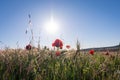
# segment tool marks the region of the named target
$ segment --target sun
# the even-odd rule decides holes
[[[58,30],[58,24],[53,18],[53,16],[51,16],[51,18],[49,22],[45,23],[45,27],[47,32],[51,34],[55,34]]]

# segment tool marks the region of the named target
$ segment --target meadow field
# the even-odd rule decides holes
[[[61,55],[56,55],[56,50],[40,49],[42,50],[33,50],[13,49],[5,49],[7,50],[0,51],[0,80],[120,80],[120,53],[116,52],[109,52],[109,54],[103,54],[103,52],[94,52],[94,54],[90,54],[89,52],[85,52],[73,50],[59,50],[60,54]]]
[[[120,80],[120,22],[120,0],[0,0],[0,80]]]

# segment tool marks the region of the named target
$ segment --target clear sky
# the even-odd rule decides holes
[[[116,45],[119,44],[120,40],[120,1],[118,0],[0,0],[0,40],[5,44],[0,43],[0,47],[4,45],[7,45],[13,48],[17,47],[16,46],[17,41],[19,45],[19,47],[24,47],[29,43],[30,37],[30,30],[28,29],[28,34],[25,34],[26,29],[29,28],[29,24],[28,23],[29,21],[28,14],[31,14],[32,26],[34,34],[34,44],[37,45],[38,38],[40,35],[40,42],[42,46],[49,46],[51,47],[52,42],[57,38],[59,38],[63,40],[64,44],[70,44],[72,48],[75,47],[76,42],[77,38],[78,38],[81,44],[81,48],[97,47],[110,46]],[[54,21],[58,22],[59,28],[56,33],[52,34],[45,30],[45,26],[44,26],[49,20],[50,22],[51,17],[54,17]]]

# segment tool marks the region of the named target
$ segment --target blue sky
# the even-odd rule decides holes
[[[17,41],[20,47],[24,48],[29,42],[30,40],[30,31],[28,31],[28,34],[25,34],[26,29],[29,27],[28,20],[29,22],[28,14],[31,14],[32,26],[34,33],[34,44],[37,45],[38,38],[40,35],[41,45],[44,46],[46,45],[51,47],[51,43],[57,38],[59,38],[63,40],[64,44],[70,44],[74,49],[76,42],[77,38],[78,38],[81,44],[81,48],[97,47],[110,46],[119,44],[120,40],[119,33],[120,35],[120,1],[118,0],[0,0],[0,39],[4,44],[0,43],[0,47],[4,45],[7,45],[13,48],[17,47],[16,46]],[[46,31],[44,27],[45,22],[50,20],[51,15],[53,16],[55,20],[59,23],[59,29],[56,34],[51,34]]]

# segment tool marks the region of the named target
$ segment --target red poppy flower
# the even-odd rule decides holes
[[[52,43],[53,48],[54,47],[58,47],[62,48],[63,46],[63,42],[59,39],[57,39],[53,42],[55,43]]]
[[[58,51],[56,51],[56,56],[60,56],[61,53]]]
[[[94,55],[94,50],[90,50],[89,53],[89,54]]]
[[[55,47],[55,43],[52,43],[52,47]]]
[[[29,43],[26,47],[27,50],[31,50],[31,46],[32,47]]]
[[[69,49],[70,47],[70,45],[66,45],[66,48]]]

